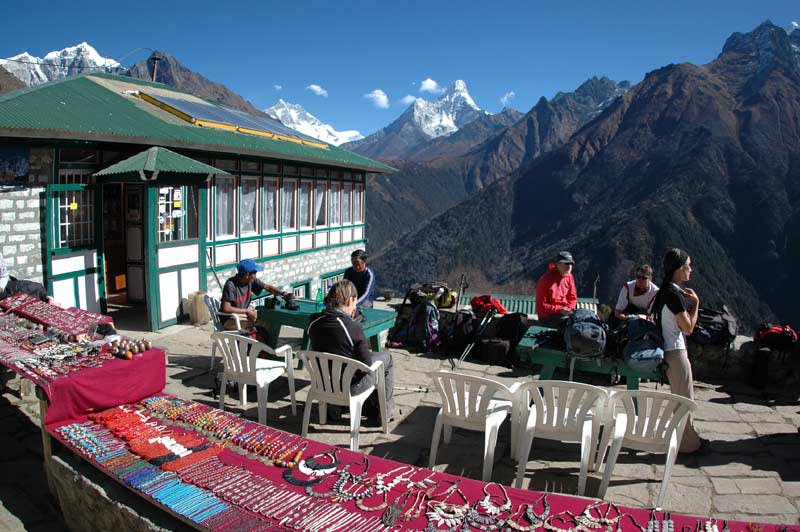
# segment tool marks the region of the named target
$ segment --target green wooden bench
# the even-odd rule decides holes
[[[492,297],[496,299],[510,312],[518,312],[530,315],[536,314],[535,296],[531,295],[517,294],[499,294],[491,293]],[[578,298],[577,308],[588,309],[597,312],[599,301],[595,298]],[[469,306],[471,299],[476,296],[486,294],[485,293],[465,293],[461,295],[459,302],[459,307],[464,306]]]
[[[516,352],[521,362],[542,366],[538,377],[543,380],[551,379],[556,369],[562,369],[569,370],[570,360],[565,352],[557,349],[538,347],[535,340],[532,336],[538,333],[552,329],[533,325],[517,347]],[[636,371],[627,366],[622,360],[604,357],[596,359],[587,360],[575,359],[574,370],[598,374],[616,375],[626,378],[628,390],[638,390],[640,379],[660,381],[661,375],[658,370],[651,372],[642,372]]]

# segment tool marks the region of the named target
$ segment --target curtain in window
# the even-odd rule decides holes
[[[326,183],[322,182],[316,185],[315,203],[316,215],[316,226],[325,226],[327,221],[327,210],[326,187]]]
[[[240,214],[241,234],[251,234],[257,232],[257,199],[258,179],[242,179]]]
[[[329,202],[330,210],[329,223],[333,225],[338,225],[341,223],[340,216],[340,183],[332,183],[331,185]]]
[[[300,227],[303,228],[311,227],[312,223],[311,199],[312,183],[308,182],[302,182],[300,186],[299,197],[299,213]]]
[[[282,209],[282,230],[292,230],[296,229],[296,198],[295,193],[297,186],[296,180],[285,180],[283,186]]]
[[[360,223],[363,221],[362,212],[363,190],[363,186],[359,185],[355,185],[354,189],[353,200],[353,223]]]
[[[232,236],[235,234],[234,229],[234,214],[235,194],[234,179],[231,177],[216,177],[216,236]]]
[[[348,183],[343,184],[342,201],[342,224],[351,224],[351,193],[352,185]]]
[[[264,213],[264,232],[276,231],[278,230],[277,219],[277,199],[278,185],[277,180],[271,179],[269,180],[265,180],[264,191],[265,200]]]

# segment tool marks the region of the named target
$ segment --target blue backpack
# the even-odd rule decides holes
[[[664,352],[662,348],[663,344],[658,326],[654,323],[643,319],[630,320],[628,327],[628,341],[623,352],[623,358],[626,364],[633,370],[646,373],[652,372],[658,369],[664,361]]]

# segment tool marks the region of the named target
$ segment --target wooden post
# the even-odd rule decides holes
[[[46,394],[38,385],[36,388],[36,395],[39,400],[40,418],[40,426],[42,441],[43,465],[49,490],[52,495],[56,496],[56,492],[49,469],[51,458],[52,460],[52,441],[50,436],[45,427],[45,421],[49,403]]]

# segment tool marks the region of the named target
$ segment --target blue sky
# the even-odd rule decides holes
[[[420,90],[422,81],[430,78],[443,87],[456,79],[464,79],[477,105],[494,113],[502,108],[501,97],[514,92],[507,104],[525,113],[542,96],[550,98],[559,91],[570,91],[592,75],[639,82],[648,71],[674,62],[706,63],[717,56],[730,33],[749,31],[767,18],[783,28],[792,20],[800,20],[800,1],[704,0],[590,2],[494,1],[456,3],[440,1],[371,2],[327,1],[228,1],[50,2],[13,0],[3,6],[3,19],[15,21],[0,32],[0,58],[27,51],[37,56],[86,40],[102,54],[128,65],[149,55],[145,49],[125,56],[137,48],[157,48],[171,53],[188,67],[231,88],[262,109],[281,98],[298,104],[338,129],[357,129],[367,135],[394,120],[406,106],[399,101],[406,95],[436,97]],[[388,107],[380,107],[365,95],[379,89],[385,93]],[[307,88],[315,84],[328,94],[324,97]]]

